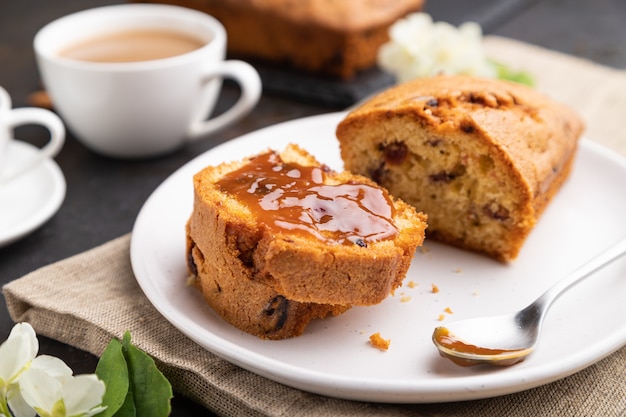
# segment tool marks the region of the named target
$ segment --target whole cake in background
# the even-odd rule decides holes
[[[379,47],[389,40],[389,27],[400,18],[422,9],[423,0],[218,0],[158,0],[150,2],[173,4],[198,9],[215,17],[223,24],[227,32],[229,54],[245,59],[256,59],[310,73],[341,79],[351,79],[357,72],[375,66]]]
[[[346,172],[334,172],[297,146],[291,145],[281,152],[268,151],[243,160],[205,168],[194,176],[194,207],[187,224],[187,260],[193,284],[201,291],[208,304],[224,319],[241,330],[266,339],[281,339],[300,335],[311,320],[342,313],[354,305],[372,305],[380,302],[399,286],[406,275],[416,248],[423,243],[426,217],[404,202],[392,199],[387,192],[369,179]]]
[[[583,128],[583,122],[573,110],[544,96],[531,88],[513,82],[453,75],[424,78],[398,85],[376,96],[348,114],[338,126],[336,132],[346,169],[371,178],[395,196],[413,205],[428,216],[428,237],[486,254],[503,262],[515,259],[541,214],[569,175]]]

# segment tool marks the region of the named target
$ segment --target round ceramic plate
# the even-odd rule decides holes
[[[544,332],[537,349],[527,360],[515,366],[503,368],[478,367],[462,368],[439,356],[430,339],[434,328],[451,320],[509,312],[524,307],[545,290],[584,261],[603,251],[626,233],[626,161],[588,140],[583,140],[572,175],[546,211],[515,262],[505,265],[485,257],[428,241],[415,255],[404,286],[377,306],[353,308],[343,315],[313,322],[301,337],[280,341],[266,341],[242,332],[222,320],[207,306],[198,292],[186,285],[185,224],[191,212],[193,196],[192,175],[204,167],[249,156],[268,148],[282,150],[289,141],[298,144],[335,169],[342,167],[334,131],[344,113],[335,113],[287,122],[251,133],[217,147],[186,164],[155,190],[139,213],[132,235],[131,256],[134,273],[145,294],[166,319],[201,346],[231,362],[260,375],[296,388],[325,395],[349,399],[386,402],[438,402],[485,398],[524,390],[562,378],[585,368],[626,344],[626,259],[615,262],[571,290],[554,304],[544,324]],[[391,341],[389,349],[383,352],[371,346],[367,340],[375,331]]]
[[[30,171],[6,183],[0,183],[0,247],[5,246],[25,236],[39,227],[54,215],[60,207],[65,197],[66,183],[62,172],[56,163],[51,159],[45,159]],[[6,157],[7,165],[4,169],[10,172],[17,166],[35,156],[38,149],[27,143],[13,140],[9,142]]]

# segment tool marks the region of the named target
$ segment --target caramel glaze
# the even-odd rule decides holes
[[[220,190],[233,196],[252,211],[257,220],[275,234],[287,231],[291,234],[342,244],[356,244],[365,248],[369,242],[395,238],[398,231],[392,220],[395,212],[393,203],[385,190],[376,186],[352,182],[334,185],[325,184],[326,173],[323,167],[307,166],[284,162],[276,152],[271,151],[256,156],[242,167],[225,175],[216,185]]]
[[[514,355],[517,353],[525,351],[525,349],[498,349],[486,348],[466,343],[451,334],[447,328],[443,327],[437,327],[433,335],[433,341],[438,345],[449,350],[461,353],[476,355],[491,356],[495,356],[505,354],[511,354],[510,359],[502,360],[493,363],[498,365],[507,366],[515,364],[524,360],[525,355]],[[449,359],[458,365],[463,366],[473,366],[482,363],[474,359],[466,359],[459,357],[446,354],[440,351],[441,356]]]

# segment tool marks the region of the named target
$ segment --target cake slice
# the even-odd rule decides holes
[[[269,286],[251,279],[249,269],[237,261],[238,253],[219,254],[212,250],[208,251],[206,256],[187,234],[187,263],[191,278],[191,284],[199,290],[207,302],[220,317],[241,330],[264,339],[277,340],[301,335],[312,320],[340,314],[348,310],[352,306],[309,303],[303,303],[290,300],[279,294]]]
[[[400,200],[393,200],[386,191],[367,178],[344,172],[338,173],[321,164],[299,147],[290,144],[283,152],[268,151],[243,160],[205,168],[194,176],[194,206],[187,227],[189,269],[206,300],[219,315],[238,328],[263,338],[281,338],[295,336],[301,333],[310,320],[344,312],[353,305],[372,305],[380,302],[400,285],[405,276],[416,248],[423,243],[426,217]]]
[[[464,76],[439,76],[405,83],[381,93],[347,115],[339,124],[336,131],[346,169],[371,178],[390,192],[428,215],[428,237],[489,255],[501,261],[516,259],[525,240],[543,211],[569,175],[584,124],[573,110],[548,98],[531,88],[510,82]]]

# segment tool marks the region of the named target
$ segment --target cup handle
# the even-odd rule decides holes
[[[245,62],[237,60],[229,60],[220,63],[207,70],[203,76],[202,83],[207,88],[210,82],[217,77],[223,77],[235,80],[241,86],[241,93],[237,102],[225,112],[214,118],[207,120],[200,120],[193,122],[187,133],[189,139],[196,139],[218,130],[234,122],[249,113],[258,102],[260,98],[262,89],[262,85],[260,77],[256,70],[249,64]],[[200,113],[207,118],[213,103],[207,103]]]
[[[11,133],[16,126],[32,124],[41,125],[48,129],[50,136],[48,143],[41,147],[37,154],[15,170],[4,176],[0,179],[0,183],[8,181],[24,173],[39,163],[44,159],[54,157],[61,149],[65,140],[65,128],[60,118],[54,113],[46,109],[34,108],[15,108],[6,113],[7,127]]]

